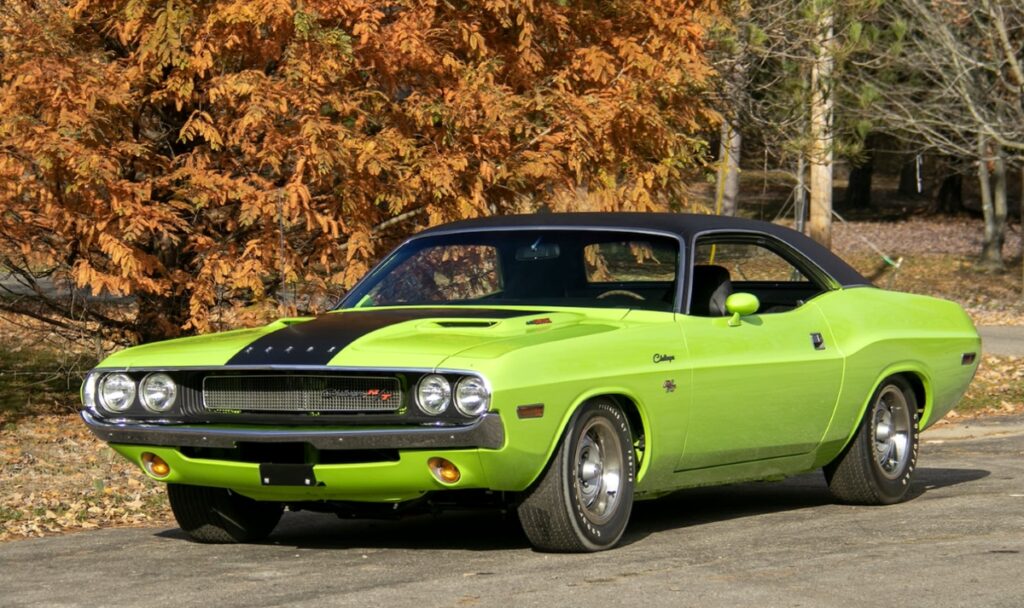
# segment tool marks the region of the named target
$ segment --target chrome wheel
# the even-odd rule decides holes
[[[581,405],[572,418],[549,465],[540,479],[525,492],[516,508],[517,515],[530,542],[539,550],[580,552],[606,550],[616,545],[624,533],[632,510],[636,463],[633,447],[634,437],[626,414],[616,402],[608,398],[596,398]]]
[[[622,475],[624,464],[623,447],[618,434],[606,418],[592,418],[581,433],[574,460],[577,464],[576,471],[575,487],[582,513],[588,521],[598,525],[605,523],[613,516],[618,505],[620,493],[622,489]]]
[[[890,384],[879,394],[874,406],[871,431],[875,459],[883,475],[889,479],[896,479],[904,474],[907,462],[910,457],[911,428],[912,422],[910,409],[903,391]]]
[[[897,375],[885,379],[874,392],[868,402],[868,407],[853,439],[835,459],[824,467],[825,477],[833,496],[843,503],[873,505],[894,504],[907,498],[916,465],[919,444],[918,419],[918,396],[908,377]]]

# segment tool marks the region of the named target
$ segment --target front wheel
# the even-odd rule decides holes
[[[168,484],[167,491],[171,508],[180,527],[195,541],[206,543],[239,543],[260,541],[269,536],[281,518],[284,506],[280,503],[255,501],[226,489],[176,484]]]
[[[584,552],[604,550],[613,547],[620,539],[628,522],[632,506],[635,471],[635,459],[629,422],[622,410],[612,400],[602,399],[585,404],[575,415],[548,468],[533,488],[527,491],[517,510],[520,522],[532,545],[539,550],[562,552]]]
[[[895,376],[885,380],[875,392],[855,437],[843,453],[824,469],[830,492],[841,502],[872,505],[897,503],[905,499],[916,464],[919,444],[919,420],[917,399],[911,386],[903,377]]]

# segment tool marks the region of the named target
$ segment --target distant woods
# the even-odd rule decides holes
[[[739,131],[727,141],[741,141],[770,167],[791,174],[798,225],[808,216],[812,236],[827,244],[828,220],[833,214],[831,179],[815,177],[839,159],[851,168],[844,204],[850,207],[868,206],[879,152],[901,153],[906,160],[900,173],[899,192],[910,195],[926,192],[934,196],[934,210],[962,211],[963,193],[970,191],[986,221],[979,268],[998,271],[1004,267],[1003,250],[1011,192],[1024,205],[1024,0],[771,0],[757,3],[734,2],[727,11],[733,19],[712,56],[721,73],[722,109],[728,123]],[[740,169],[732,160],[747,152],[731,146],[728,157],[719,153],[719,183],[730,183],[726,173]]]

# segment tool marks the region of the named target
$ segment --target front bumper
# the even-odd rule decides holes
[[[287,502],[323,501],[400,502],[415,499],[434,491],[481,489],[494,489],[481,458],[485,451],[470,449],[401,451],[399,460],[351,464],[316,464],[308,467],[316,484],[306,485],[276,485],[264,483],[259,463],[189,457],[176,448],[133,445],[110,444],[114,450],[143,469],[144,453],[156,454],[169,465],[170,473],[162,478],[150,477],[157,481],[230,489],[235,492],[256,500]],[[442,457],[455,464],[463,474],[457,483],[450,484],[442,483],[432,473],[428,462],[431,457]]]
[[[109,422],[98,418],[87,410],[82,410],[81,415],[86,424],[97,437],[109,443],[153,446],[186,447],[235,448],[239,442],[264,443],[307,443],[320,450],[422,449],[503,448],[505,441],[504,427],[498,413],[488,413],[468,425],[452,426],[356,429],[330,429],[244,428],[124,422]]]

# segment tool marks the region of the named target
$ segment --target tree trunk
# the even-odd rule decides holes
[[[1002,249],[1005,242],[1008,212],[1007,180],[1006,161],[1002,148],[996,146],[996,158],[994,162],[994,190],[993,195],[994,215],[996,226],[996,245],[1000,261],[1003,262]]]
[[[845,195],[844,204],[846,208],[859,209],[868,209],[871,205],[871,196],[875,156],[875,150],[879,145],[879,135],[873,132],[867,135],[864,140],[864,154],[862,162],[852,168],[848,178],[848,185]]]
[[[1003,270],[1001,226],[993,199],[992,184],[988,164],[990,156],[990,149],[987,140],[984,136],[980,136],[978,146],[978,174],[981,203],[984,219],[984,240],[979,265],[982,269],[995,270]],[[1002,174],[1004,205],[1005,210],[1005,163],[999,163],[1002,167]],[[1005,211],[1002,223],[1005,224]]]
[[[938,213],[958,214],[963,212],[962,187],[962,175],[956,173],[945,177],[942,182],[936,198],[936,205]]]
[[[803,232],[805,227],[806,219],[806,186],[805,179],[806,165],[804,156],[801,153],[798,157],[797,182],[794,188],[794,200],[795,222],[796,230]]]
[[[833,178],[833,142],[832,123],[834,96],[831,82],[834,60],[833,50],[834,44],[833,22],[834,14],[832,8],[824,7],[818,18],[819,30],[816,43],[817,49],[811,75],[810,130],[812,141],[810,164],[810,208],[809,235],[825,247],[831,248],[832,192]]]
[[[865,209],[871,206],[871,189],[873,173],[873,159],[869,152],[868,157],[862,165],[855,167],[851,169],[848,181],[848,186],[845,197],[845,204],[846,208]]]
[[[740,158],[742,137],[739,131],[727,120],[723,120],[721,127],[721,139],[718,172],[717,201],[718,212],[723,215],[735,216],[737,210],[739,187]]]

